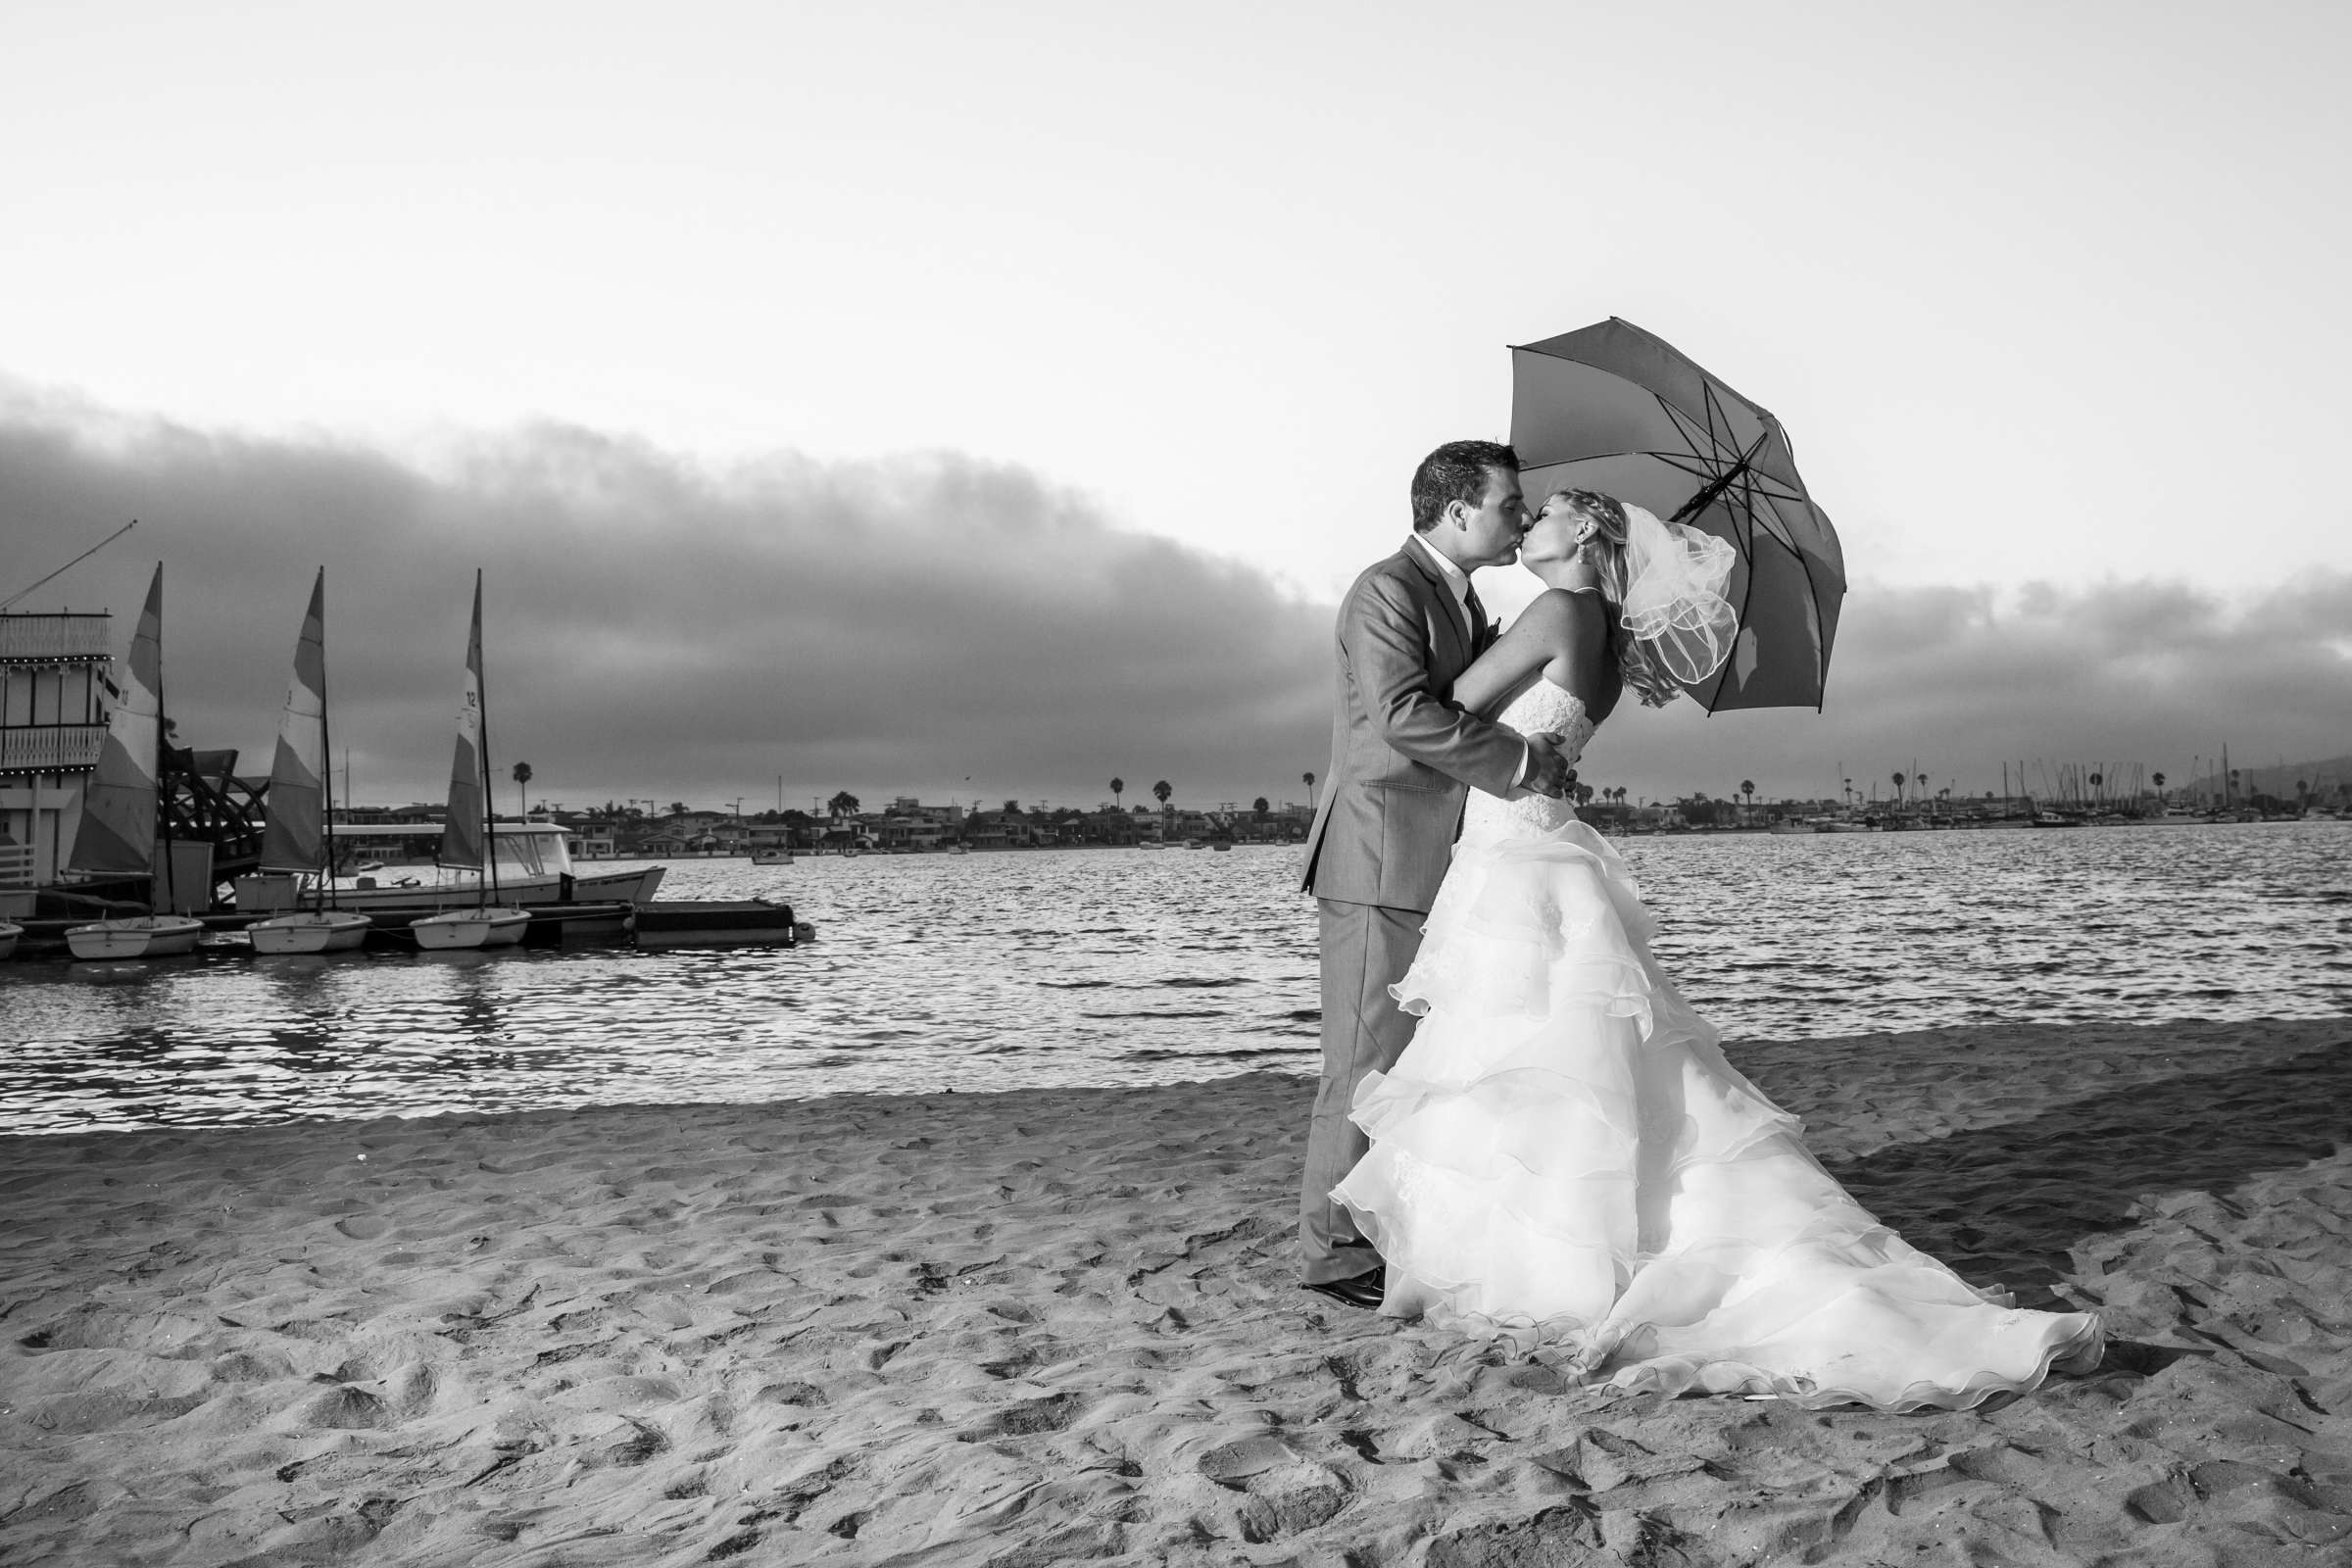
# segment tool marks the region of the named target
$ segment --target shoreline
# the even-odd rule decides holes
[[[1043,1089],[0,1136],[0,1554],[131,1562],[1265,1562],[1747,1561],[1833,1544],[1857,1560],[1928,1560],[1915,1547],[2068,1562],[2125,1550],[2137,1562],[2322,1561],[2352,1530],[2352,1018],[2279,1022],[1960,1028],[1728,1046],[1735,1064],[1807,1123],[1810,1148],[1880,1217],[1977,1283],[2103,1309],[2116,1345],[2102,1369],[1972,1413],[1804,1412],[1777,1401],[1615,1399],[1563,1384],[1551,1368],[1327,1302],[1294,1288],[1290,1226],[1310,1078],[1270,1072],[1140,1089]]]

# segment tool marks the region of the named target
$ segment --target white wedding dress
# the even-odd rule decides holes
[[[2095,1315],[2019,1310],[1906,1244],[1849,1198],[1803,1148],[1800,1122],[1772,1103],[1723,1057],[1717,1037],[1662,973],[1648,945],[1654,927],[1618,854],[1564,802],[1475,793],[1415,963],[1394,995],[1422,1020],[1394,1069],[1361,1084],[1350,1114],[1372,1141],[1370,1151],[1334,1191],[1386,1260],[1385,1313],[1518,1345],[1567,1348],[1573,1369],[1626,1388],[1775,1395],[1812,1404],[1964,1407],[2098,1362],[2104,1340]],[[1594,732],[1577,697],[1542,678],[1500,715],[1520,733],[1559,732],[1572,760]]]

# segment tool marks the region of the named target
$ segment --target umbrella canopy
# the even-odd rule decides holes
[[[1707,710],[1820,705],[1845,581],[1840,546],[1829,519],[1807,495],[1782,425],[1770,413],[1729,388],[1666,342],[1623,319],[1613,319],[1513,350],[1514,385],[1511,443],[1523,460],[1522,485],[1532,504],[1555,488],[1572,487],[1603,492],[1730,541],[1740,558],[1728,592],[1741,623],[1734,651],[1720,670],[1687,690]]]

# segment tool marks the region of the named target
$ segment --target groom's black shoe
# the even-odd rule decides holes
[[[1368,1273],[1335,1281],[1303,1284],[1302,1289],[1327,1297],[1344,1304],[1367,1310],[1376,1310],[1381,1304],[1385,1294],[1384,1269],[1374,1269]]]

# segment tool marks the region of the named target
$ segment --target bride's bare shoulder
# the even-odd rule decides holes
[[[1607,612],[1598,595],[1549,587],[1530,603],[1520,619],[1530,632],[1551,645],[1565,649],[1581,646],[1594,636],[1607,634]]]

